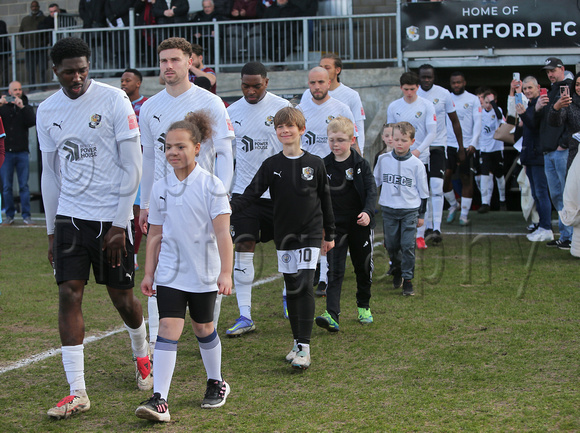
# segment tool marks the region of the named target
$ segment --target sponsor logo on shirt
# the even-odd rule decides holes
[[[102,116],[98,114],[93,114],[90,118],[89,127],[93,129],[99,128],[101,125]]]
[[[97,147],[89,145],[80,145],[69,140],[67,140],[63,145],[63,151],[67,153],[65,157],[69,162],[73,162],[89,158],[96,158],[97,154]]]
[[[257,139],[255,140],[247,136],[244,136],[241,140],[242,146],[242,150],[246,151],[244,152],[249,152],[255,150],[267,150],[268,148],[268,141],[266,140],[259,140]]]

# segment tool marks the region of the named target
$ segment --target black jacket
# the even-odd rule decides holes
[[[86,0],[80,0],[79,5],[79,14],[83,22],[83,28],[94,28],[107,27],[105,13],[105,0],[92,0],[87,2]]]
[[[522,150],[520,156],[520,160],[523,165],[532,166],[544,166],[544,160],[543,151],[538,128],[534,121],[535,111],[535,105],[538,98],[533,98],[533,99],[529,101],[525,114],[524,112],[520,117],[523,123],[523,126],[521,130],[521,135],[523,138]],[[518,130],[516,130],[516,138],[517,136]]]
[[[358,194],[363,205],[362,211],[366,212],[370,217],[370,222],[369,227],[374,228],[376,224],[375,221],[375,211],[377,196],[377,192],[375,180],[370,164],[361,156],[355,151],[351,151],[353,156],[353,184]],[[326,168],[334,161],[334,154],[331,153],[323,159]]]
[[[188,22],[189,4],[187,0],[171,0],[171,8],[175,7],[175,13],[173,17],[167,17],[164,15],[164,11],[169,9],[165,0],[157,0],[153,6],[153,14],[156,20],[156,24],[163,24],[184,23]]]
[[[534,120],[537,128],[539,126],[539,134],[544,153],[555,151],[560,146],[564,148],[568,148],[567,134],[564,126],[555,127],[550,125],[548,121],[549,112],[551,107],[560,97],[560,86],[570,86],[572,79],[566,79],[566,80],[552,84],[552,88],[548,91],[549,103],[545,106],[539,112],[535,112]]]
[[[33,108],[28,105],[28,99],[24,94],[21,98],[25,106],[21,109],[11,103],[0,106],[0,116],[3,122],[6,134],[5,141],[5,148],[6,152],[18,152],[29,151],[28,145],[29,133],[29,128],[35,125],[35,114]]]

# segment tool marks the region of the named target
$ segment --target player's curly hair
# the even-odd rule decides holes
[[[211,118],[206,114],[200,111],[196,112],[190,113],[183,120],[172,123],[168,130],[169,131],[181,129],[189,132],[192,140],[194,144],[201,143],[209,138],[213,132]]]
[[[186,39],[178,37],[172,37],[167,39],[166,39],[160,43],[157,49],[158,55],[162,51],[170,49],[179,49],[185,53],[190,58],[193,52],[191,43],[186,40]]]
[[[82,39],[74,37],[68,37],[59,40],[55,43],[50,52],[50,57],[54,66],[59,66],[62,62],[65,59],[81,57],[86,57],[88,62],[90,60],[91,50],[88,44]]]
[[[415,138],[415,135],[416,131],[412,124],[408,122],[404,121],[402,121],[397,123],[393,125],[394,130],[399,130],[402,135],[407,135],[409,136],[411,140]]]

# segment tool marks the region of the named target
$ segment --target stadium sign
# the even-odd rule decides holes
[[[470,2],[456,2],[452,1],[424,3],[407,3],[401,6],[402,47],[403,51],[455,50],[495,48],[499,49],[512,48],[549,48],[578,47],[580,43],[580,9],[575,0],[553,2],[541,0],[501,0],[492,3]]]

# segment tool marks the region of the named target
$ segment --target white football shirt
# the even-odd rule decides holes
[[[493,138],[495,132],[502,123],[504,123],[503,118],[498,119],[494,109],[492,108],[489,112],[482,108],[482,128],[479,140],[479,145],[478,149],[482,152],[487,152],[504,151],[504,143],[501,141]],[[501,108],[499,108],[500,112]]]
[[[213,173],[216,156],[216,150],[213,142],[225,138],[233,139],[234,135],[233,128],[223,102],[220,98],[210,92],[192,84],[189,90],[176,97],[171,96],[165,89],[148,99],[142,106],[139,119],[142,137],[141,141],[144,148],[153,146],[155,155],[155,168],[154,173],[143,170],[143,180],[152,175],[156,181],[165,177],[174,170],[166,160],[164,148],[166,134],[171,124],[177,121],[184,120],[189,113],[201,111],[208,115],[213,121],[212,125],[213,131],[212,138],[201,143],[201,148],[196,160],[208,172]],[[147,207],[148,197],[142,197],[142,209]],[[226,152],[231,152],[231,146],[227,147]]]
[[[198,164],[185,180],[180,182],[173,172],[155,183],[152,189],[149,212],[149,220],[150,224],[163,226],[162,241],[155,277],[156,284],[194,293],[217,291],[217,278],[220,272],[221,264],[215,233],[212,222],[218,215],[231,213],[229,202],[223,183],[215,176],[206,171]]]
[[[339,86],[333,90],[329,90],[329,95],[349,106],[354,118],[358,134],[358,144],[361,152],[364,152],[365,140],[365,136],[364,121],[366,117],[359,93],[353,89],[339,82]],[[300,102],[301,104],[307,99],[313,98],[308,88],[303,94]]]
[[[119,156],[119,145],[122,141],[139,136],[139,127],[130,101],[124,91],[91,79],[87,91],[75,100],[67,97],[61,89],[40,104],[37,114],[37,129],[40,151],[45,152],[57,152],[59,158],[61,189],[56,214],[93,221],[114,221],[121,192],[121,180],[123,172]],[[139,179],[135,179],[135,192],[139,183]],[[139,145],[137,140],[134,145]]]
[[[395,209],[408,209],[419,208],[421,205],[421,199],[429,198],[429,191],[425,166],[418,158],[412,155],[408,159],[402,160],[398,159],[393,155],[394,151],[380,155],[374,170],[375,181],[377,188],[381,187],[379,202],[380,205]]]
[[[451,92],[451,97],[455,105],[458,118],[462,129],[463,143],[465,150],[471,145],[477,149],[481,128],[481,112],[482,110],[480,101],[478,97],[466,91],[458,96]],[[453,147],[458,148],[458,144],[452,127],[451,122],[447,122],[447,145]]]
[[[428,137],[430,133],[432,138],[435,138],[437,125],[437,121],[433,104],[429,101],[421,97],[417,97],[415,101],[411,103],[407,103],[403,98],[398,99],[390,104],[387,111],[387,123],[397,123],[402,121],[406,121],[412,124],[416,130],[415,135],[415,143],[411,146],[411,150],[417,149],[421,152],[418,158],[425,164],[429,164],[429,146],[432,144]]]
[[[432,102],[434,107],[437,121],[437,134],[430,146],[446,146],[447,138],[447,131],[446,122],[448,113],[452,113],[456,111],[455,106],[451,98],[450,93],[447,89],[437,85],[433,85],[429,91],[424,91],[420,86],[418,90],[417,95]]]
[[[347,105],[332,97],[320,105],[314,103],[311,97],[298,105],[296,108],[300,109],[304,115],[306,120],[306,130],[302,138],[302,148],[310,153],[323,158],[330,153],[327,130],[328,125],[335,117],[342,116],[348,118],[354,123],[354,118],[350,109]],[[358,137],[355,124],[354,131],[354,136]]]
[[[232,193],[242,193],[251,181],[264,160],[282,150],[282,146],[277,137],[274,125],[274,117],[280,109],[292,106],[290,102],[267,91],[264,98],[255,104],[249,104],[243,97],[229,106],[227,110],[234,128],[235,138],[235,155],[236,159],[235,176]],[[261,197],[270,199],[269,190]]]

